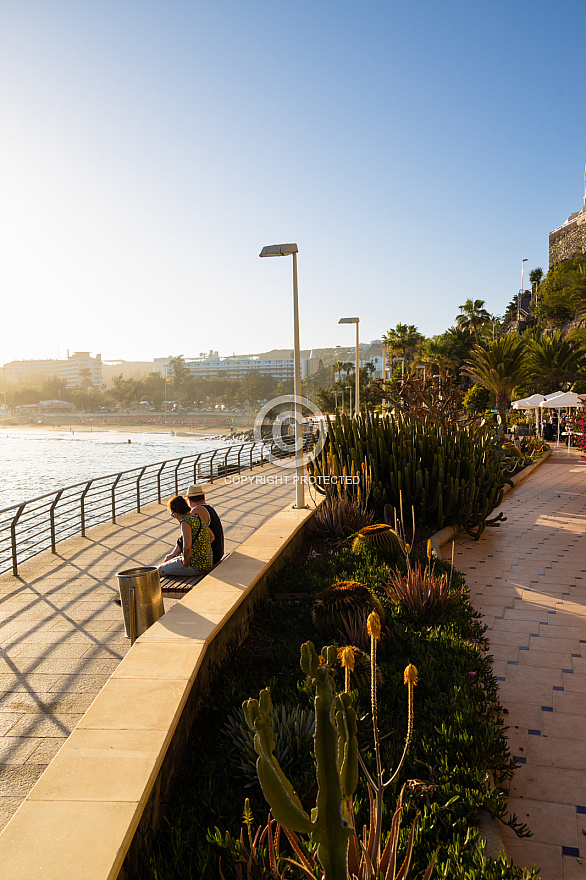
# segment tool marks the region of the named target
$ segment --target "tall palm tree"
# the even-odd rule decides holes
[[[484,307],[486,301],[478,299],[477,300],[467,299],[463,305],[459,306],[461,314],[457,316],[456,321],[457,326],[461,329],[466,330],[475,337],[476,344],[479,345],[479,338],[478,329],[484,324],[490,322],[491,316]]]
[[[525,373],[523,360],[524,348],[524,341],[516,335],[510,334],[498,340],[489,343],[485,348],[476,344],[471,351],[471,357],[464,365],[463,372],[475,381],[495,394],[496,406],[501,424],[506,428],[506,411],[513,389],[523,380]]]
[[[418,330],[416,326],[398,323],[395,329],[391,328],[387,334],[383,334],[382,339],[383,344],[388,348],[390,352],[401,356],[408,366],[413,357],[414,352],[418,345],[422,343],[425,338]]]
[[[438,336],[434,336],[425,340],[420,347],[417,357],[417,361],[425,366],[436,367],[439,374],[440,379],[446,378],[449,372],[453,372],[460,362],[454,350],[453,344],[447,334],[443,334]]]
[[[544,336],[528,338],[525,342],[525,362],[527,378],[534,380],[540,393],[546,394],[569,388],[586,365],[586,348],[578,342],[564,338],[560,329],[548,336]]]
[[[340,378],[340,374],[343,368],[343,362],[339,361],[337,361],[333,364],[332,368],[334,376],[334,381],[336,381],[336,377],[337,377],[338,382]]]

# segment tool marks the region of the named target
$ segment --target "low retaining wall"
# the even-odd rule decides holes
[[[282,567],[303,541],[304,532],[315,511],[287,508],[268,521],[136,641],[61,749],[0,835],[1,880],[113,880],[130,878],[141,855],[142,834],[157,827],[175,770],[180,764],[197,711],[199,698],[207,687],[212,669],[223,662],[229,644],[245,638],[255,603],[266,593],[269,578]]]

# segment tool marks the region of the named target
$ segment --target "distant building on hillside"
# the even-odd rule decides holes
[[[208,354],[203,353],[197,358],[184,357],[185,367],[196,377],[204,379],[212,379],[221,378],[242,380],[248,378],[252,374],[270,376],[283,382],[292,381],[294,377],[294,358],[272,359],[262,359],[258,357],[244,356],[238,356],[220,357],[217,351],[210,350]],[[301,358],[301,375],[302,379],[317,371],[320,361],[314,357],[312,351],[309,358]],[[171,365],[171,357],[154,359],[154,369],[163,373],[166,366],[168,378],[173,375],[173,369]]]
[[[581,255],[586,252],[586,170],[584,174],[585,184],[584,204],[581,210],[570,215],[566,221],[559,227],[551,232],[549,236],[549,267],[567,259]]]
[[[40,386],[47,380],[54,378],[66,380],[68,388],[81,385],[87,380],[88,384],[95,387],[102,386],[102,363],[100,354],[91,357],[89,352],[76,352],[63,360],[54,359],[40,360],[22,360],[12,361],[4,365],[3,369],[6,382],[36,386]]]

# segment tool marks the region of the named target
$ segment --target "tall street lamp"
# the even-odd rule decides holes
[[[301,377],[299,331],[298,298],[297,269],[297,259],[298,247],[296,243],[289,243],[262,247],[259,257],[273,257],[287,255],[292,255],[293,261],[293,292],[294,308],[293,313],[294,335],[294,377],[295,417],[295,442],[296,502],[295,507],[300,508],[305,508],[303,480],[303,434],[301,396]]]
[[[350,317],[348,318],[340,318],[338,324],[356,324],[356,355],[355,378],[355,413],[357,418],[360,411],[359,373],[359,317]]]

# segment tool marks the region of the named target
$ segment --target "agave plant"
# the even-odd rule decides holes
[[[374,512],[366,510],[363,504],[343,496],[331,495],[326,497],[317,509],[314,515],[313,522],[314,528],[322,535],[327,538],[339,541],[348,537],[364,526],[367,526],[374,521],[375,516]]]
[[[397,603],[413,614],[423,615],[438,607],[442,607],[461,598],[462,590],[451,591],[451,581],[446,572],[440,575],[435,573],[432,557],[431,542],[428,542],[428,561],[424,567],[419,561],[412,565],[407,554],[407,570],[405,576],[399,570],[389,571],[389,579],[381,585],[393,603]]]
[[[286,703],[272,705],[272,721],[275,744],[275,756],[283,769],[296,776],[312,766],[313,741],[315,729],[315,715],[313,709]],[[256,761],[257,757],[254,746],[254,734],[247,724],[243,709],[237,706],[230,714],[220,733],[230,745],[228,761],[234,773],[244,781],[244,789],[257,785]]]
[[[333,584],[321,591],[315,599],[312,615],[314,624],[317,630],[325,636],[334,636],[342,629],[344,616],[353,613],[370,612],[375,609],[380,615],[384,616],[381,603],[367,586],[357,581],[341,581]]]

